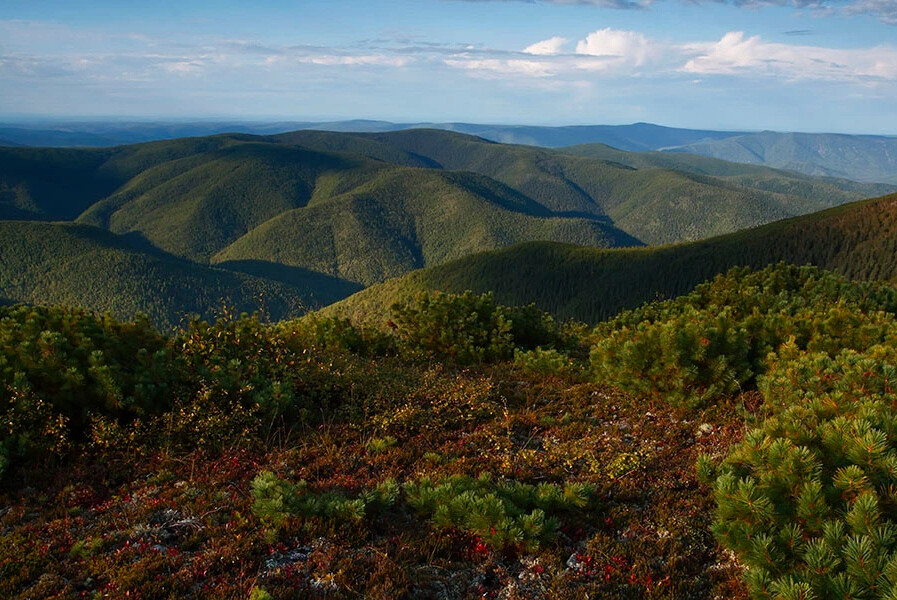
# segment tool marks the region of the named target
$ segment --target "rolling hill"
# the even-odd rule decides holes
[[[464,123],[397,123],[367,120],[350,120],[327,122],[288,121],[274,122],[218,121],[183,122],[66,122],[0,123],[0,145],[68,147],[104,147],[178,138],[233,133],[268,135],[298,130],[318,130],[334,132],[390,132],[411,129],[438,129],[468,134],[507,144],[521,144],[551,148],[598,143],[627,151],[643,152],[660,150],[692,153],[733,161],[798,171],[805,174],[843,178],[861,181],[897,184],[895,165],[896,137],[834,134],[815,134],[780,132],[749,132],[702,130],[666,127],[649,123],[617,125],[536,126]]]
[[[94,229],[74,230],[56,224],[41,230],[54,250],[37,252],[32,246],[8,249],[7,256],[20,252],[18,265],[0,273],[0,297],[32,301],[79,302],[95,308],[125,311],[139,305],[118,299],[108,286],[119,285],[123,299],[149,294],[144,307],[157,322],[171,323],[171,309],[204,312],[229,287],[273,286],[281,314],[299,297],[305,304],[317,287],[319,304],[414,270],[529,241],[558,242],[605,248],[698,239],[832,206],[889,188],[834,179],[821,179],[755,166],[735,165],[712,159],[665,153],[628,153],[597,145],[559,151],[497,143],[449,131],[418,129],[394,132],[358,134],[312,131],[262,136],[235,134],[162,141],[109,148],[0,148],[0,222],[10,235],[35,240],[36,222],[72,221],[110,232],[104,239]],[[125,285],[127,269],[119,265],[140,263],[173,281],[172,268],[193,277],[174,303],[156,298],[153,289],[170,290],[169,284],[140,282]],[[91,231],[90,240],[106,248],[97,264],[108,264],[113,276],[107,286],[90,264],[73,259],[70,250],[86,261],[84,231]],[[69,267],[46,276],[32,288],[21,288],[28,268],[47,270],[54,260]],[[26,257],[35,253],[50,256],[38,267]],[[248,307],[241,291],[233,302]],[[72,244],[72,231],[81,231],[78,244]],[[27,229],[15,229],[16,221],[28,221]],[[77,289],[80,279],[90,282],[88,289]],[[108,259],[108,248],[115,248],[115,259]]]
[[[795,171],[786,171],[765,166],[728,161],[696,154],[665,152],[625,152],[603,144],[588,144],[559,149],[565,153],[611,161],[638,169],[660,168],[720,178],[727,182],[751,188],[815,199],[833,206],[842,203],[845,193],[854,193],[869,198],[888,194],[895,190],[893,185],[863,183],[847,179],[806,175]]]
[[[784,133],[766,131],[739,135],[723,139],[707,140],[667,147],[672,151],[693,153],[730,161],[770,166],[819,176],[849,178],[859,181],[897,184],[897,137],[826,134]]]
[[[474,255],[373,286],[325,309],[325,313],[382,323],[392,302],[424,290],[495,292],[497,302],[516,305],[532,303],[558,316],[593,322],[649,300],[673,297],[686,292],[697,284],[736,266],[761,267],[781,261],[796,264],[812,264],[858,280],[897,280],[897,193],[698,242],[651,248],[603,250],[548,243],[529,243],[501,250]]]
[[[233,264],[234,271],[207,267],[142,249],[107,231],[85,225],[18,221],[0,222],[0,296],[6,301],[79,306],[110,313],[120,318],[132,318],[136,312],[144,313],[160,328],[169,329],[181,323],[184,315],[195,314],[211,319],[221,307],[250,312],[261,309],[272,319],[281,319],[300,314],[309,308],[326,305],[359,289],[354,285],[311,272],[286,274],[279,268],[281,281],[247,273],[262,273],[264,264]]]
[[[745,173],[729,178],[691,168],[681,168],[688,162],[670,159],[670,167],[649,163],[639,154],[620,152],[611,157],[581,156],[524,146],[493,143],[480,138],[437,130],[414,129],[387,133],[355,134],[360,138],[377,142],[429,160],[445,169],[472,171],[504,183],[560,215],[600,217],[608,219],[617,227],[648,244],[700,239],[889,192],[895,188],[835,180],[821,181],[804,176],[770,169],[758,174]],[[332,149],[329,136],[310,138],[308,132],[294,132],[288,139],[323,151]],[[740,165],[728,165],[728,173],[738,173]],[[726,174],[726,163],[720,163],[715,170]]]
[[[283,213],[250,231],[213,257],[213,262],[254,259],[263,259],[282,264],[300,266],[348,280],[368,285],[429,265],[433,265],[474,253],[483,248],[500,248],[526,240],[553,240],[589,246],[612,247],[639,245],[639,241],[597,219],[557,217],[543,207],[491,179],[467,173],[429,170],[409,172],[406,168],[384,171],[375,179],[346,194]]]

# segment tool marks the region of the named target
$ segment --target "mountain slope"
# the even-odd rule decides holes
[[[138,232],[159,248],[185,258],[206,263],[213,255],[256,226],[286,211],[308,204],[316,193],[340,193],[363,182],[386,165],[360,158],[314,152],[301,147],[246,141],[159,164],[141,173],[114,194],[92,206],[79,218],[79,222],[107,228],[116,233]]]
[[[132,318],[136,312],[145,313],[158,327],[167,329],[177,325],[185,314],[197,313],[209,319],[220,307],[229,305],[238,311],[265,310],[272,318],[279,319],[299,314],[309,307],[325,305],[358,289],[357,286],[309,272],[303,277],[294,276],[291,285],[256,276],[203,266],[138,249],[125,240],[106,231],[83,225],[0,220],[0,297],[18,302],[63,304],[110,312],[120,318]]]
[[[719,140],[708,140],[667,148],[671,150],[699,154],[731,161],[763,165],[793,170],[812,175],[847,178],[861,181],[897,184],[897,137],[765,132],[740,135]]]
[[[422,130],[362,135],[433,160],[444,168],[469,170],[493,178],[522,192],[553,211],[609,217],[617,227],[649,244],[698,239],[730,232],[783,218],[807,213],[890,190],[868,186],[842,188],[828,184],[821,195],[811,184],[791,185],[792,176],[782,173],[767,173],[767,178],[749,177],[730,181],[692,172],[683,172],[660,168],[632,168],[615,161],[576,156],[524,146],[507,146],[453,133]]]
[[[532,302],[562,318],[573,317],[590,323],[653,299],[671,297],[687,292],[697,284],[735,266],[761,267],[781,261],[797,264],[812,264],[860,280],[897,280],[897,193],[707,240],[655,248],[604,250],[546,243],[532,243],[468,257],[370,287],[325,310],[329,313],[382,323],[392,302],[424,290],[495,292],[498,303],[515,305]]]
[[[587,144],[559,149],[561,152],[616,162],[637,169],[659,168],[720,178],[727,182],[755,189],[816,199],[832,206],[843,203],[845,195],[855,194],[865,198],[879,197],[895,190],[893,185],[859,182],[847,179],[811,176],[794,171],[786,171],[765,166],[733,162],[694,154],[667,152],[625,152],[603,144]]]
[[[498,142],[509,144],[522,144],[553,148],[588,143],[603,143],[623,150],[640,152],[671,146],[678,146],[708,140],[728,138],[739,133],[733,132],[671,128],[648,123],[637,123],[625,125],[590,125],[553,127],[535,126],[489,125],[462,123],[447,123],[418,126],[442,129],[474,135]]]
[[[367,285],[425,266],[437,264],[485,249],[499,248],[527,240],[551,240],[600,247],[640,245],[637,240],[595,219],[553,217],[550,212],[510,189],[487,178],[466,173],[424,170],[393,169],[379,174],[377,178],[349,193],[281,214],[246,234],[214,257],[213,262],[260,259],[303,267]]]

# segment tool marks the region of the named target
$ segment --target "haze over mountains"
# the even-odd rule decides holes
[[[198,122],[40,122],[0,124],[0,145],[18,145],[63,147],[82,146],[110,146],[190,136],[203,136],[221,133],[273,134],[304,129],[350,132],[385,132],[416,128],[441,129],[465,133],[504,143],[530,145],[554,148],[584,144],[601,143],[623,150],[640,152],[651,151],[682,152],[800,172],[804,174],[845,178],[867,182],[897,183],[897,136],[851,135],[816,133],[721,131],[672,128],[646,123],[626,125],[590,125],[557,127],[460,123],[397,123],[362,120],[323,122],[293,121],[268,122],[208,121]]]

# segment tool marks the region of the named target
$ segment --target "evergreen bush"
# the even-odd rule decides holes
[[[788,356],[780,357],[760,383],[766,394],[769,417],[735,446],[719,466],[705,456],[698,462],[699,477],[712,484],[718,509],[712,529],[722,545],[734,551],[745,566],[745,580],[753,597],[787,600],[814,598],[824,600],[839,598],[889,599],[897,598],[897,393],[893,386],[896,372],[894,346],[878,346],[861,353],[847,349],[834,358],[825,353],[798,354],[792,345]]]

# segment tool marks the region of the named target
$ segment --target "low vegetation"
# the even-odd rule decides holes
[[[782,264],[759,271],[735,269],[674,300],[653,302],[598,324],[561,323],[532,307],[502,307],[490,294],[424,294],[394,307],[386,332],[315,314],[270,325],[248,315],[209,323],[195,319],[171,337],[157,333],[144,318],[126,322],[69,308],[0,307],[0,478],[0,590],[6,598],[134,595],[138,597],[541,598],[891,598],[897,589],[892,516],[895,482],[896,289],[883,283],[855,283],[822,270]]]

